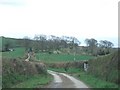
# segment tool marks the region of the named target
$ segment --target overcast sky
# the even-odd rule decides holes
[[[52,35],[60,36],[64,35],[69,36],[73,36],[77,38],[81,41],[82,45],[84,45],[84,40],[87,38],[94,38],[98,40],[108,40],[114,43],[115,46],[119,45],[118,44],[118,1],[120,0],[0,0],[0,36],[12,37],[19,38],[23,38],[24,36],[28,36],[32,38],[33,38],[35,34],[39,34]]]

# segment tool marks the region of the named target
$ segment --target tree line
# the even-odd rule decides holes
[[[44,35],[35,35],[33,39],[32,40],[28,37],[27,36],[23,38],[23,45],[26,49],[27,50],[29,48],[34,48],[35,52],[42,51],[40,52],[47,51],[49,52],[55,50],[59,50],[63,48],[68,48],[73,49],[74,47],[78,47],[80,45],[80,41],[75,37],[69,37],[65,36],[59,37],[52,35],[48,36]]]
[[[86,39],[85,42],[87,46],[88,49],[86,50],[90,51],[88,52],[95,56],[100,55],[105,55],[111,53],[112,47],[115,45],[111,42],[106,40],[100,40],[99,42],[96,40],[92,38],[90,39]]]
[[[25,47],[26,51],[34,49],[33,50],[36,52],[51,52],[55,50],[60,50],[66,48],[68,48],[75,51],[75,50],[79,48],[81,43],[76,37],[72,37],[64,36],[60,37],[52,35],[48,36],[40,34],[41,35],[35,35],[33,39],[31,39],[27,36],[26,36],[22,39],[18,39],[14,40],[16,39],[10,41],[10,40],[9,38],[6,42],[4,38],[3,41],[4,42],[2,46],[4,47],[2,49],[5,51],[10,50],[8,49],[16,46],[20,46]],[[106,40],[100,40],[99,43],[96,39],[92,38],[90,39],[85,39],[86,47],[83,47],[83,48],[85,52],[96,56],[99,55],[105,55],[110,53],[112,48],[115,45],[111,42]],[[15,45],[13,43],[14,41]]]

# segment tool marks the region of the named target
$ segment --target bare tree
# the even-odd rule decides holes
[[[49,52],[56,50],[60,50],[62,48],[68,48],[68,47],[72,49],[74,48],[75,50],[76,48],[80,43],[80,42],[77,38],[73,37],[66,37],[68,36],[59,37],[52,35],[48,36],[44,35],[35,35],[34,39],[35,41],[35,42],[34,46],[35,50],[39,50],[44,51],[42,50],[51,51]]]
[[[34,36],[34,40],[35,40],[33,45],[35,52],[38,52],[40,50],[39,45],[39,39],[38,35],[36,35]]]
[[[34,47],[37,51],[41,50],[42,52],[47,49],[46,41],[47,39],[46,35],[35,35],[34,40],[36,41],[34,45]]]
[[[98,46],[97,40],[96,40],[92,38],[90,39],[86,39],[85,42],[88,47],[89,51],[91,52],[89,53],[96,54],[97,44]]]
[[[70,37],[70,48],[73,49],[74,53],[74,60],[76,60],[75,55],[76,57],[77,48],[79,44],[80,46],[80,42],[77,38],[73,37]]]

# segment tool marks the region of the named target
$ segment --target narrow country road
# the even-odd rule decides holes
[[[60,73],[49,70],[48,71],[49,75],[50,74],[54,77],[54,81],[49,85],[48,84],[47,88],[88,88],[89,87],[82,82],[78,80],[71,76],[64,73]],[[89,89],[87,89],[87,90],[88,90]]]

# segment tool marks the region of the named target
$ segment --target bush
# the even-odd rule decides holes
[[[118,53],[116,52],[117,53],[113,53],[113,54],[102,57],[100,57],[94,60],[89,60],[88,62],[89,68],[88,69],[88,73],[93,74],[93,75],[102,79],[108,81],[118,84]]]
[[[39,74],[44,74],[42,73],[46,74],[47,72],[47,70],[45,64],[41,63],[36,63],[35,65],[37,70]]]
[[[4,59],[3,57],[3,61],[2,74],[3,78],[2,76],[2,87],[4,88],[8,88],[14,85],[15,84],[22,82],[30,78],[35,75],[40,74],[44,74],[46,73],[46,69],[44,64],[40,63],[42,64],[35,64],[37,63],[31,62],[26,62],[20,59]],[[37,65],[37,68],[36,66]]]

